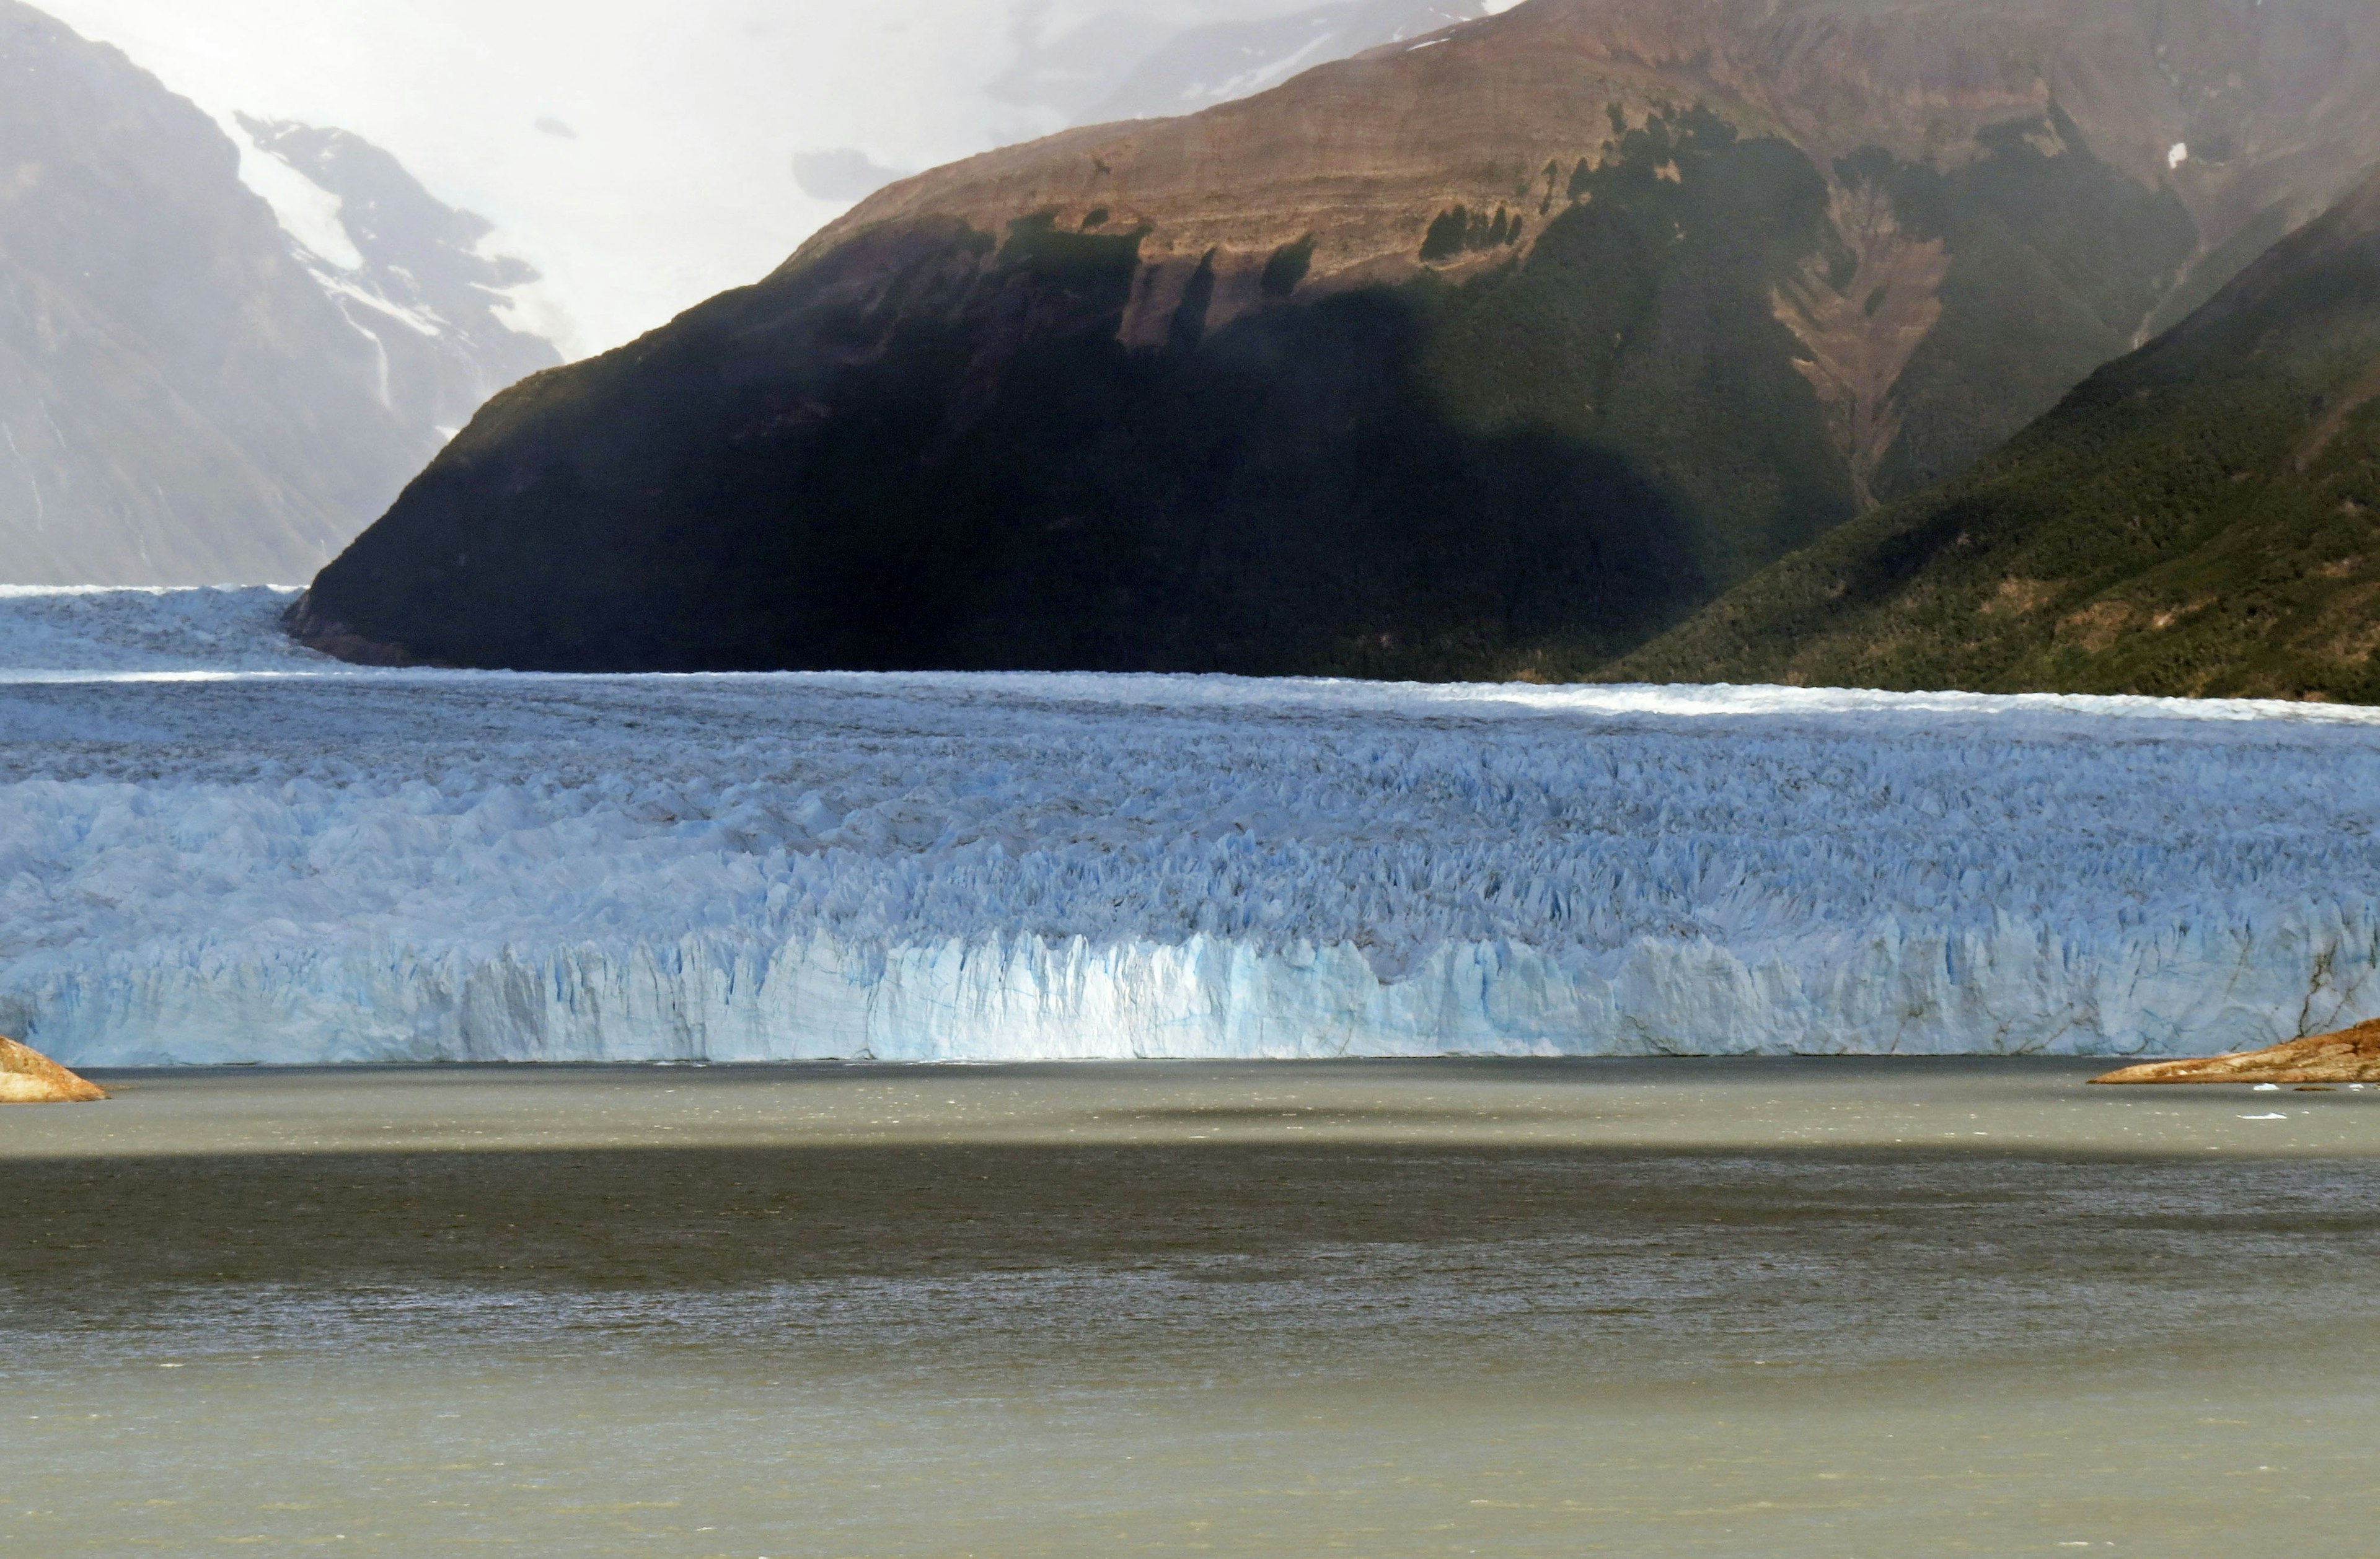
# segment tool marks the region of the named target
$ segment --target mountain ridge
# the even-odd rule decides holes
[[[2341,28],[2353,47],[2313,49],[2273,68],[2270,93],[2311,99],[2304,119],[2328,128],[2244,158],[2240,149],[2271,139],[2272,108],[2229,84],[2250,46],[2239,7],[2087,1],[2034,7],[2024,66],[2010,68],[1990,10],[1956,0],[1830,0],[1784,6],[1759,0],[1648,6],[1633,0],[1539,1],[1309,71],[1290,87],[1172,121],[1090,126],[983,154],[889,185],[808,239],[786,263],[795,266],[874,223],[953,214],[989,233],[1026,211],[1054,210],[1062,224],[1102,211],[1115,227],[1147,226],[1145,282],[1123,328],[1127,343],[1155,341],[1201,263],[1217,274],[1210,324],[1255,306],[1263,268],[1282,246],[1311,239],[1307,287],[1411,280],[1429,223],[1444,211],[1541,204],[1540,160],[1570,169],[1605,154],[1604,117],[1618,106],[1635,126],[1652,113],[1704,103],[1748,136],[1777,133],[1832,175],[1837,235],[1861,256],[1862,273],[1849,293],[1817,286],[1779,300],[1844,428],[1839,442],[1872,473],[1887,453],[1865,431],[1900,432],[1888,395],[1931,326],[1901,310],[1870,325],[1863,286],[1908,281],[1921,296],[1940,287],[1951,265],[1844,168],[1881,151],[1899,164],[1973,163],[1995,127],[2022,122],[2029,140],[2072,139],[2143,189],[2169,188],[2197,226],[2177,260],[2202,274],[2199,301],[2234,268],[2324,208],[2380,152],[2380,48],[2367,10],[2337,3],[2300,6],[2309,34]],[[1407,137],[1439,103],[1485,97],[1493,123],[1402,149],[1407,165],[1369,169],[1352,200],[1329,176],[1350,145]],[[1904,493],[1943,479],[2055,403],[2051,392],[1885,485]],[[1216,212],[1207,180],[1232,140],[1260,144],[1256,191],[1243,179],[1227,211]],[[2180,276],[2135,315],[2097,331],[2117,350],[2138,344],[2192,291]],[[2219,79],[2184,89],[2173,51],[2196,46]],[[2207,18],[2194,37],[2163,42],[2165,18],[2195,11]],[[1895,85],[1933,100],[1921,116],[1891,110]],[[2088,68],[2111,52],[2130,72]]]
[[[1954,477],[2071,389],[2380,158],[2380,15],[2343,0],[1535,0],[1497,16],[1309,71],[1278,89],[1180,119],[1088,127],[917,175],[872,194],[756,286],[721,296],[630,347],[494,405],[316,586],[306,616],[324,634],[439,659],[550,667],[920,665],[1573,677],[1640,644],[1761,567],[1868,508]],[[1457,540],[1466,514],[1481,533],[1475,560]],[[617,556],[596,575],[555,562]]]

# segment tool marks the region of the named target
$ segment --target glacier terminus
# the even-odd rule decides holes
[[[76,1067],[237,1062],[761,1060],[1810,1053],[2164,1055],[2258,1045],[2380,1016],[2380,710],[2300,705],[1749,688],[1454,686],[1080,674],[521,675],[347,667],[294,647],[277,631],[285,590],[0,590],[0,1029]]]

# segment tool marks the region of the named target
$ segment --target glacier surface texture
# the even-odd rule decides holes
[[[1088,675],[529,676],[346,668],[291,647],[273,628],[286,593],[0,590],[0,1028],[77,1065],[461,1059],[765,1059],[1812,1052],[2168,1054],[2262,1044],[2380,1015],[2380,711],[2280,705],[1714,688],[1447,687]]]

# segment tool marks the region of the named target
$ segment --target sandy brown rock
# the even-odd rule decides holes
[[[96,1102],[107,1099],[107,1093],[30,1048],[6,1039],[0,1039],[0,1105]]]
[[[2380,1082],[2380,1020],[2338,1033],[2306,1038],[2258,1051],[2209,1057],[2145,1064],[2123,1069],[2092,1080],[2095,1083],[2307,1083]]]

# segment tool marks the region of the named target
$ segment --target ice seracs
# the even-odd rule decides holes
[[[0,594],[0,1026],[72,1065],[428,1059],[585,1060],[1834,1052],[2178,1055],[2249,1048],[2380,1015],[2380,711],[2328,707],[1723,688],[1447,686],[1041,674],[580,677],[357,670],[296,650],[273,628],[285,592]]]

